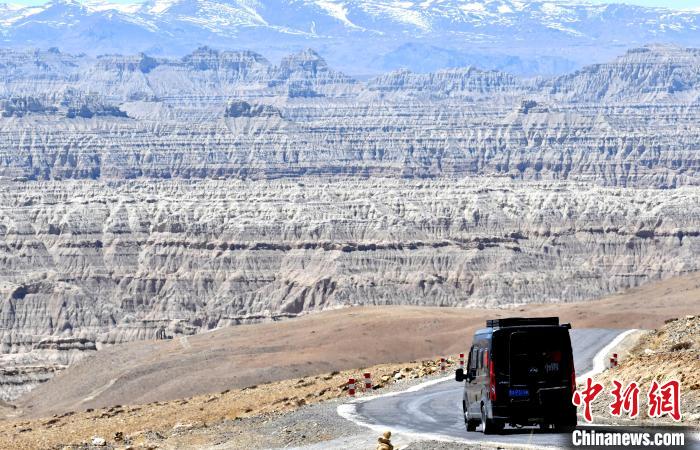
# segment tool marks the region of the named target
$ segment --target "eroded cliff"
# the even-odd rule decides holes
[[[330,182],[308,177],[297,180],[257,181],[133,181],[110,183],[96,181],[4,182],[0,195],[0,281],[2,350],[7,365],[32,366],[30,357],[52,362],[50,370],[102,345],[138,339],[153,339],[161,327],[173,336],[247,322],[283,318],[314,311],[357,304],[380,305],[491,306],[530,302],[566,302],[593,298],[656,279],[697,270],[700,247],[700,189],[690,187],[668,190],[604,188],[574,183],[534,183],[483,177],[455,180],[338,179]],[[5,397],[19,392],[10,386]]]
[[[358,82],[330,67],[310,49],[273,64],[253,51],[221,52],[204,47],[178,60],[143,55],[91,57],[49,52],[0,51],[0,385],[0,398],[13,399],[89,352],[119,342],[196,333],[217,327],[279,318],[350,305],[417,305],[496,306],[532,302],[565,302],[595,298],[649,281],[696,270],[700,227],[700,152],[698,50],[652,46],[628,52],[614,61],[549,80],[524,80],[502,73],[469,68],[422,74],[400,71]]]
[[[592,182],[599,185],[665,188],[700,184],[698,108],[700,52],[693,49],[653,46],[634,50],[607,64],[592,66],[572,74],[549,80],[522,80],[506,74],[469,68],[420,75],[400,70],[362,83],[330,68],[317,53],[309,50],[293,55],[275,65],[253,52],[219,52],[204,47],[177,61],[144,56],[106,56],[95,59],[52,52],[0,52],[0,95],[6,98],[0,128],[0,176],[9,179],[37,179],[212,178],[265,179],[323,175],[406,177],[457,177],[479,175],[501,175],[524,180],[570,180]],[[236,108],[247,103],[249,112],[241,116]]]

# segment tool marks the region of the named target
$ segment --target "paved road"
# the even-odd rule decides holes
[[[502,435],[484,435],[479,432],[466,432],[462,415],[461,401],[463,385],[454,381],[448,381],[436,384],[414,392],[406,392],[395,396],[379,398],[356,404],[355,416],[366,424],[384,427],[395,431],[429,435],[461,441],[486,441],[517,445],[527,444],[555,446],[565,440],[570,439],[569,435],[541,432],[534,428],[515,429],[507,428]],[[624,330],[596,329],[571,330],[572,346],[577,376],[591,370],[594,356]]]

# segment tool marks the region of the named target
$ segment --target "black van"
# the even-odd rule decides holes
[[[506,423],[512,426],[539,425],[541,429],[572,430],[576,425],[576,409],[571,400],[575,387],[575,370],[569,334],[570,324],[559,324],[559,317],[542,318],[507,318],[487,321],[487,327],[475,333],[465,369],[457,369],[455,377],[457,382],[465,382],[462,405],[467,431],[474,431],[481,422],[484,434],[499,433]]]

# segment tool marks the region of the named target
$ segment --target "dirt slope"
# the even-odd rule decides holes
[[[4,420],[0,421],[0,449],[47,449],[86,448],[94,436],[104,437],[109,443],[106,447],[143,449],[164,448],[212,448],[216,442],[226,442],[236,449],[280,448],[333,438],[334,430],[325,428],[323,424],[298,423],[294,428],[303,432],[299,433],[279,432],[280,428],[273,424],[279,420],[295,422],[290,414],[304,406],[336,399],[348,400],[348,379],[361,377],[361,373],[354,369],[230,390],[170,401],[136,405],[116,405],[112,407],[55,415],[51,418]],[[444,372],[439,358],[399,364],[384,364],[366,368],[373,376],[373,388],[367,390],[361,383],[356,386],[358,396],[386,393],[388,389],[403,389],[421,380],[440,377],[453,372],[457,364],[457,359],[447,359]],[[271,427],[278,433],[266,433]]]
[[[231,327],[187,338],[164,341],[143,341],[109,348],[83,360],[19,400],[12,416],[35,417],[121,404],[137,404],[181,398],[279,380],[302,377],[337,370],[365,367],[381,363],[399,362],[457,353],[467,348],[471,333],[487,318],[516,315],[558,315],[576,327],[628,328],[652,328],[661,326],[665,319],[700,312],[700,273],[672,279],[630,291],[625,294],[590,302],[560,305],[535,305],[505,310],[403,307],[360,308],[330,311],[282,322]]]
[[[639,417],[633,420],[633,424],[674,423],[668,415],[661,418],[649,418],[648,413],[649,407],[648,394],[651,383],[654,379],[661,385],[670,380],[678,380],[681,384],[681,413],[685,423],[695,426],[700,426],[700,315],[688,315],[677,319],[669,319],[665,325],[659,329],[646,332],[624,361],[617,367],[607,370],[595,379],[609,390],[613,385],[613,380],[618,380],[626,386],[632,382],[638,383],[640,390],[640,401]],[[611,397],[606,391],[606,395],[601,395],[595,405],[595,421],[603,421],[625,423],[628,418],[624,413],[620,418],[612,418],[608,410]]]

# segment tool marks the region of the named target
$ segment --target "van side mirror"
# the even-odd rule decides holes
[[[458,382],[462,382],[465,380],[463,368],[457,368],[455,374],[455,380]]]

